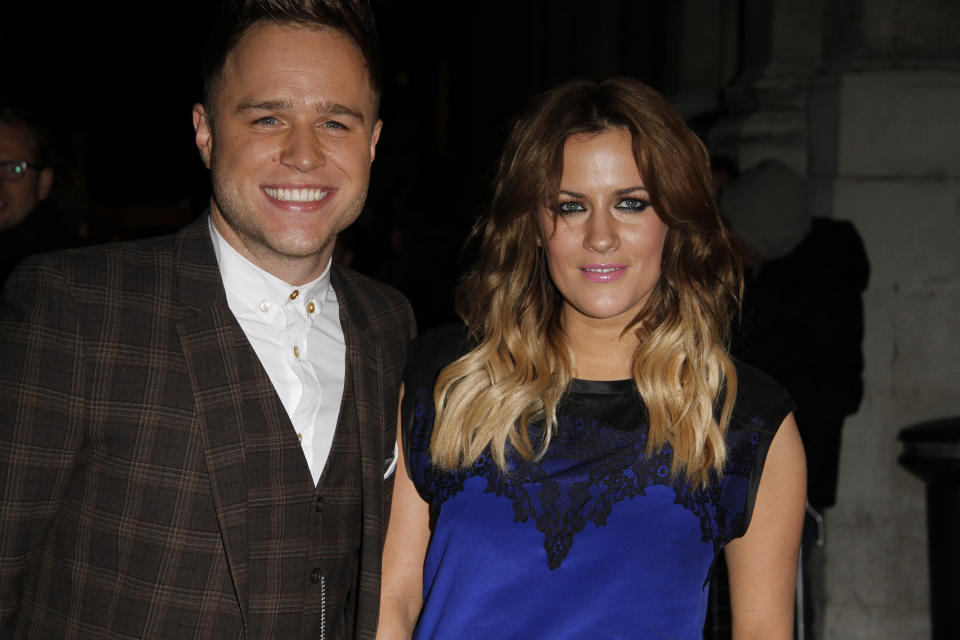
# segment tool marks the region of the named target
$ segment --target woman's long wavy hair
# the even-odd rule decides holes
[[[466,325],[473,349],[443,369],[435,385],[436,422],[429,450],[436,466],[448,469],[471,465],[487,447],[500,468],[506,468],[507,442],[528,461],[543,455],[557,426],[557,405],[573,376],[573,357],[561,325],[562,297],[552,283],[538,239],[542,233],[536,219],[545,208],[554,212],[560,185],[564,144],[569,137],[623,128],[630,132],[638,169],[655,211],[668,227],[659,280],[647,303],[624,331],[634,331],[640,343],[632,359],[632,376],[649,412],[648,454],[669,445],[673,452],[673,473],[700,487],[708,483],[711,471],[721,472],[726,455],[725,436],[736,394],[736,371],[727,350],[730,321],[739,308],[742,291],[741,266],[731,239],[721,222],[711,192],[709,159],[704,147],[662,95],[637,80],[614,78],[598,83],[582,80],[565,83],[536,97],[514,123],[499,162],[491,205],[471,233],[479,255],[457,291],[457,310]],[[529,425],[537,420],[545,423],[544,435],[537,444],[530,440]]]

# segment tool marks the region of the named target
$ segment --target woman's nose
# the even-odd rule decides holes
[[[615,249],[619,244],[619,238],[616,226],[616,222],[607,212],[593,211],[585,223],[583,246],[589,250],[603,253]]]

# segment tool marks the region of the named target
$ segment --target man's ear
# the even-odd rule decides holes
[[[376,156],[375,155],[376,146],[378,142],[382,128],[383,123],[382,120],[378,119],[373,128],[371,133],[370,152],[370,158],[371,164]]]
[[[37,197],[38,201],[43,201],[49,196],[54,180],[54,170],[51,168],[43,168],[39,173]]]
[[[213,143],[211,126],[208,115],[205,110],[202,104],[194,104],[192,115],[195,132],[195,142],[203,162],[208,169],[210,168],[210,161]]]

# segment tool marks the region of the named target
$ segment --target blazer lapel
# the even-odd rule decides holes
[[[200,220],[188,226],[180,234],[178,270],[179,299],[191,312],[177,326],[197,409],[198,423],[204,448],[213,499],[223,541],[228,566],[238,598],[244,625],[248,624],[248,604],[247,483],[243,434],[244,381],[254,375],[266,375],[251,369],[243,355],[250,347],[242,330],[229,309],[207,226],[207,216],[202,216]]]
[[[237,348],[244,336],[239,328],[230,327],[221,310],[211,309],[180,323],[178,328],[196,404],[200,432],[205,452],[213,499],[229,568],[238,597],[243,619],[247,624],[248,586],[247,517],[247,483],[243,442],[243,372],[237,357]]]
[[[379,344],[370,334],[362,309],[352,288],[347,285],[339,271],[335,268],[332,274],[332,281],[340,306],[341,323],[346,343],[346,372],[353,389],[353,408],[357,420],[360,446],[364,509],[364,546],[366,544],[371,525],[379,529],[382,525],[382,483],[385,454],[383,442],[384,434],[382,364]]]

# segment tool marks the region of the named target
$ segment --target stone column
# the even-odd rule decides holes
[[[737,158],[741,168],[749,168],[766,158],[777,158],[785,162],[801,175],[805,175],[807,166],[806,104],[808,83],[821,61],[821,0],[740,0],[740,52],[742,73],[726,91],[726,103],[731,115],[711,132],[711,146],[714,152]]]
[[[715,113],[720,106],[721,88],[730,84],[737,75],[739,63],[739,0],[680,0],[669,5],[667,23],[671,35],[667,40],[664,69],[666,83],[662,88],[683,117],[690,118]]]

